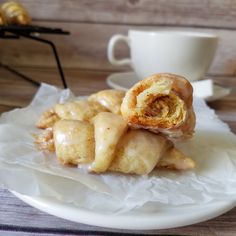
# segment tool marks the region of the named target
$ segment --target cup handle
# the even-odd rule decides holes
[[[123,41],[127,43],[129,47],[129,39],[128,37],[123,35],[118,34],[113,36],[112,36],[110,40],[109,39],[107,54],[109,62],[114,65],[119,66],[126,65],[130,65],[131,67],[131,62],[130,58],[120,59],[122,60],[117,60],[114,55],[114,51],[116,43],[119,41]]]

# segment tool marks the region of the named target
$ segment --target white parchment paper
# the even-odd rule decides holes
[[[62,102],[75,98],[69,90],[60,90],[50,85],[42,84],[31,104],[26,108],[14,110],[3,114],[0,119],[0,184],[4,187],[31,196],[49,196],[65,202],[69,202],[81,207],[93,210],[119,214],[136,209],[142,210],[146,207],[155,211],[164,206],[179,206],[189,204],[201,204],[213,201],[227,200],[236,202],[236,136],[230,132],[229,127],[217,118],[214,112],[200,99],[194,99],[194,106],[197,118],[196,134],[191,141],[177,144],[182,151],[189,155],[196,161],[197,165],[193,171],[176,172],[172,171],[155,171],[147,176],[136,176],[116,174],[89,174],[83,169],[62,166],[58,163],[54,154],[50,154],[37,150],[32,134],[40,131],[35,128],[35,123],[42,112],[57,102]]]

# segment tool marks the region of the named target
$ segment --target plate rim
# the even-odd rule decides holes
[[[61,202],[53,199],[40,197],[34,197],[21,194],[14,191],[11,191],[15,196],[31,206],[40,210],[47,213],[63,219],[69,220],[73,222],[84,224],[92,226],[108,228],[112,229],[133,230],[153,230],[168,229],[186,226],[206,221],[221,215],[232,209],[236,206],[236,201],[217,201],[206,204],[194,206],[186,206],[185,208],[190,210],[190,213],[181,214],[179,215],[155,213],[149,214],[149,213],[140,215],[130,214],[111,215],[106,213],[96,212],[90,211],[71,204]],[[200,211],[196,213],[199,209],[200,206]]]

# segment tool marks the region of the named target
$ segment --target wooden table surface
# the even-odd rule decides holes
[[[113,233],[113,234],[130,233],[165,235],[215,235],[219,236],[224,235],[231,236],[236,235],[236,208],[214,219],[201,223],[190,226],[173,229],[149,231],[137,231],[115,230],[89,226],[72,222],[55,217],[47,214],[29,206],[18,199],[7,190],[0,188],[0,235],[103,235]],[[0,113],[19,107],[26,106],[30,101],[37,90],[37,87],[1,69],[0,70]],[[99,90],[108,88],[106,81],[106,77],[112,72],[108,71],[80,70],[76,69],[67,69],[65,72],[69,86],[76,95],[86,95]],[[225,87],[229,87],[232,89],[231,94],[223,98],[207,104],[214,109],[221,119],[228,123],[234,133],[236,133],[236,78],[219,76],[214,78],[215,82]],[[18,68],[23,72],[39,81],[61,86],[57,72],[54,69],[32,68]]]

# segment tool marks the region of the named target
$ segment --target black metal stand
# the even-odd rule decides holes
[[[53,52],[62,83],[65,89],[66,87],[67,89],[67,85],[66,81],[60,61],[56,48],[53,42],[50,41],[33,35],[31,34],[35,33],[56,34],[68,34],[70,33],[57,28],[51,28],[36,26],[17,26],[11,25],[13,26],[0,26],[0,38],[9,39],[20,39],[20,37],[22,37],[34,40],[43,43],[48,44],[51,48]],[[28,77],[17,71],[9,66],[5,65],[2,63],[0,63],[0,66],[23,79],[37,86],[41,84],[40,83]]]

